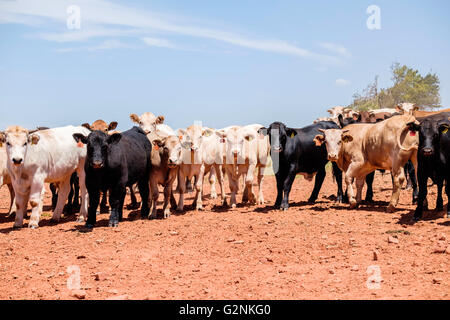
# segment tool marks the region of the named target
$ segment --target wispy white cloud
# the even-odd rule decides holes
[[[175,49],[177,47],[174,45],[169,41],[165,39],[152,38],[148,37],[144,37],[143,39],[142,37],[143,42],[148,46],[153,46],[165,48],[171,48]]]
[[[219,41],[246,48],[261,51],[292,55],[313,60],[330,65],[336,65],[342,62],[340,58],[333,55],[317,53],[282,40],[246,37],[240,34],[196,26],[191,23],[186,23],[181,19],[122,5],[104,0],[77,0],[75,4],[81,8],[81,30],[71,30],[60,33],[38,33],[37,37],[50,41],[62,42],[83,41],[98,37],[110,37],[131,36],[135,34],[152,34],[159,32]],[[69,6],[74,4],[73,0],[10,0],[0,2],[0,11],[4,15],[14,15],[17,24],[21,22],[19,18],[24,19],[23,23],[30,22],[35,18],[59,22],[65,25],[68,15],[66,10]],[[342,49],[332,53],[342,54]]]
[[[350,83],[350,81],[349,80],[345,80],[345,79],[340,78],[335,80],[335,85],[342,87],[344,86],[348,86]]]
[[[60,53],[64,53],[78,51],[93,51],[106,50],[122,48],[137,48],[135,47],[127,44],[115,39],[110,39],[102,42],[98,45],[94,46],[83,47],[69,48],[64,48],[56,50],[56,51]]]
[[[348,49],[341,45],[327,42],[321,42],[323,43],[319,43],[319,46],[331,52],[342,56],[348,58],[352,56],[352,55]]]

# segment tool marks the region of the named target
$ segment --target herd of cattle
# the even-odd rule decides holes
[[[44,184],[49,183],[53,194],[52,203],[54,208],[52,220],[58,221],[64,209],[69,213],[80,204],[79,222],[86,222],[87,228],[95,227],[98,205],[101,211],[109,204],[110,210],[109,226],[117,226],[122,217],[125,196],[129,187],[133,206],[137,205],[135,191],[139,191],[141,198],[140,213],[142,218],[156,218],[159,186],[164,187],[163,218],[170,217],[171,209],[184,211],[184,195],[193,181],[195,186],[194,209],[201,210],[203,206],[203,177],[208,174],[211,185],[211,198],[217,198],[215,182],[219,183],[223,206],[236,207],[240,176],[243,178],[242,203],[264,204],[263,185],[265,169],[271,164],[276,177],[277,193],[274,207],[286,210],[289,206],[289,194],[297,174],[301,174],[308,180],[315,178],[314,188],[308,201],[312,203],[317,199],[326,174],[326,165],[330,160],[337,187],[337,202],[348,202],[352,209],[361,202],[363,185],[367,184],[366,202],[371,202],[373,197],[372,184],[376,170],[387,170],[391,173],[393,186],[388,211],[392,211],[397,205],[401,188],[408,174],[413,190],[413,203],[417,202],[414,220],[419,220],[426,205],[427,181],[430,177],[438,188],[436,210],[443,210],[442,186],[446,180],[446,194],[450,198],[449,176],[450,172],[450,109],[435,111],[421,111],[412,103],[401,103],[394,109],[381,109],[359,112],[342,106],[329,109],[330,117],[317,119],[313,124],[300,129],[288,127],[280,122],[274,122],[267,127],[260,125],[232,126],[221,129],[211,129],[197,124],[175,131],[164,123],[164,117],[147,112],[140,116],[131,113],[130,119],[138,125],[124,132],[115,131],[118,122],[105,123],[102,119],[90,124],[54,128],[40,128],[31,131],[19,126],[10,126],[0,134],[0,186],[7,185],[11,196],[10,215],[15,214],[14,227],[22,227],[29,203],[32,209],[28,227],[37,228],[43,207]],[[225,174],[228,179],[230,195],[228,204],[224,182]],[[258,194],[253,191],[254,177],[257,171]],[[179,196],[178,203],[173,194],[175,179]],[[346,186],[345,194],[342,187],[343,172]],[[356,196],[352,187],[355,180]]]

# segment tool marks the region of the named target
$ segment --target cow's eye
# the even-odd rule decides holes
[[[23,147],[27,146],[27,145],[26,141],[23,146]]]
[[[11,146],[11,145],[8,141],[6,144],[7,146]]]

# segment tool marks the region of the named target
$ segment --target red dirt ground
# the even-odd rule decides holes
[[[267,176],[264,189],[267,206],[240,206],[233,210],[225,210],[219,206],[220,200],[205,200],[206,210],[199,212],[189,210],[183,215],[174,214],[167,220],[140,220],[138,212],[125,211],[124,220],[116,229],[106,227],[109,214],[98,215],[98,226],[90,233],[72,217],[64,218],[57,226],[50,223],[50,194],[46,195],[44,213],[38,229],[12,230],[13,220],[5,217],[9,206],[9,196],[6,186],[0,192],[0,299],[77,299],[67,285],[71,272],[68,266],[78,266],[81,273],[81,298],[90,299],[116,298],[121,299],[450,299],[450,221],[441,213],[425,212],[423,221],[411,225],[414,207],[411,203],[411,191],[402,190],[398,211],[392,214],[384,212],[390,197],[390,176],[377,173],[374,186],[376,204],[370,207],[363,205],[357,210],[348,210],[346,204],[336,204],[332,201],[337,188],[328,174],[316,205],[305,203],[314,185],[300,178],[295,181],[291,195],[291,208],[286,212],[271,209],[276,194],[274,177]],[[434,209],[436,188],[432,187],[428,197],[430,208]],[[379,268],[381,280],[370,283],[373,270]],[[388,243],[388,236],[396,237],[399,243]],[[380,289],[368,289],[368,284],[379,285]],[[185,203],[192,203],[192,193]]]

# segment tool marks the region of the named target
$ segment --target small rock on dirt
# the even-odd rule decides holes
[[[373,252],[373,261],[378,261],[379,256],[379,252],[376,250],[374,251]]]
[[[77,289],[79,290],[74,290],[71,292],[71,296],[81,300],[81,299],[85,299],[86,295],[86,292],[83,290]]]
[[[398,238],[391,236],[389,236],[388,239],[388,243],[391,243],[398,244],[399,242]]]

